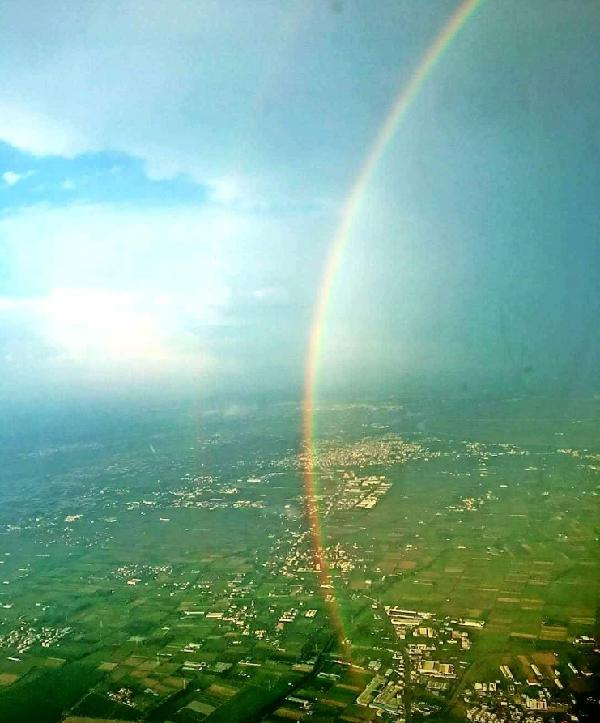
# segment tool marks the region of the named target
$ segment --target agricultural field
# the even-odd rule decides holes
[[[300,408],[294,404],[269,405],[226,414],[198,409],[158,409],[46,419],[44,428],[26,438],[15,428],[3,430],[4,463],[0,478],[0,720],[13,722],[170,721],[266,721],[475,720],[485,712],[490,721],[594,719],[598,711],[598,643],[600,443],[600,399],[565,401],[538,398],[482,401],[410,399],[365,405],[327,404],[315,412],[318,431],[312,461],[319,536],[305,515],[307,448],[298,436]]]

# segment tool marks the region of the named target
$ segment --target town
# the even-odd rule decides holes
[[[282,442],[266,450],[243,439],[235,443],[226,423],[188,440],[186,449],[163,433],[135,453],[114,453],[102,444],[47,452],[66,466],[57,471],[70,490],[48,503],[46,492],[32,490],[19,512],[2,507],[0,563],[0,712],[22,710],[22,720],[123,720],[187,721],[306,720],[484,721],[494,723],[591,720],[598,705],[597,675],[599,655],[596,633],[598,470],[596,452],[585,447],[495,442],[389,430],[403,409],[383,407],[371,413],[378,421],[367,434],[345,440],[339,432],[318,446],[314,461],[322,536],[316,541],[307,524],[305,495],[301,475],[307,454]],[[67,675],[76,680],[43,712],[27,692],[32,686],[56,684]],[[15,463],[12,474],[26,469],[39,458],[27,453]]]

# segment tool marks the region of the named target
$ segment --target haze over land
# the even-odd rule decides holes
[[[375,404],[321,404],[315,418],[320,434],[313,454],[321,528],[318,557],[305,514],[307,448],[298,441],[301,409],[293,403],[221,410],[158,407],[66,413],[2,431],[3,461],[0,479],[0,719],[12,723],[103,723],[128,720],[185,723],[315,721],[319,723],[362,721],[461,723],[561,723],[568,714],[595,723],[598,709],[598,495],[600,490],[599,399],[571,399],[567,409],[553,398],[472,401],[418,398]],[[328,583],[321,576],[325,559],[329,568]]]
[[[2,5],[0,28],[0,723],[424,723],[597,723],[600,709],[600,334],[600,3],[584,0],[194,0],[26,0]]]

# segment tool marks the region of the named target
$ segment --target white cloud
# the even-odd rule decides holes
[[[19,308],[20,305],[19,300],[11,298],[4,298],[0,297],[0,312],[13,311]]]
[[[2,174],[2,179],[7,186],[13,186],[32,175],[33,175],[33,171],[29,171],[25,173],[18,173],[9,170]]]
[[[6,185],[11,186],[17,184],[22,177],[18,174],[11,171],[7,171],[2,174],[2,178]]]
[[[151,373],[174,378],[199,374],[259,378],[257,357],[273,360],[277,346],[289,351],[289,345],[281,344],[281,329],[298,329],[295,318],[286,323],[265,309],[286,299],[291,285],[310,296],[311,290],[290,264],[290,251],[315,232],[300,222],[293,229],[276,219],[220,207],[187,207],[136,208],[115,204],[76,204],[61,208],[42,205],[24,208],[0,219],[0,237],[3,241],[5,266],[12,289],[18,289],[22,298],[0,297],[0,359],[11,360],[12,369],[37,364],[29,376],[43,378],[51,366],[59,374],[81,378],[83,372],[102,375],[109,368],[111,377]],[[320,258],[307,252],[304,269],[306,273]]]
[[[202,181],[221,175],[225,165],[219,160],[224,152],[228,154],[227,169],[233,168],[245,128],[251,123],[255,97],[263,78],[269,71],[269,54],[260,51],[260,46],[277,45],[277,35],[287,14],[273,5],[250,9],[243,3],[231,3],[225,12],[219,3],[191,4],[177,1],[172,5],[129,2],[115,14],[106,3],[54,3],[50,6],[28,1],[6,8],[0,33],[3,52],[0,61],[0,139],[35,155],[56,155],[71,157],[87,151],[120,150],[144,159],[151,177],[164,178],[185,172]],[[261,37],[247,33],[248,23],[260,23]],[[230,54],[232,46],[242,52]]]
[[[126,205],[81,203],[66,207],[30,206],[0,219],[0,233],[6,250],[4,261],[14,281],[25,295],[28,288],[108,288],[166,295],[171,298],[184,297],[192,304],[194,299],[218,299],[221,306],[233,296],[245,297],[257,290],[256,298],[280,295],[276,288],[289,288],[289,278],[297,279],[297,284],[305,285],[293,268],[291,260],[301,247],[304,271],[311,278],[319,267],[320,255],[318,240],[322,220],[318,216],[296,219],[292,227],[286,220],[226,207],[192,206],[131,207]],[[307,237],[314,241],[309,247],[304,243]]]
[[[47,289],[56,288],[108,287],[126,289],[153,289],[167,292],[171,289],[192,296],[195,291],[220,286],[225,266],[234,267],[236,258],[232,250],[237,235],[256,232],[250,219],[204,208],[184,207],[171,207],[135,209],[117,205],[82,204],[61,208],[38,206],[25,208],[0,220],[0,231],[7,249],[10,271],[23,288],[33,285]]]
[[[39,370],[60,370],[71,374],[74,381],[85,375],[110,373],[111,378],[122,378],[136,371],[142,376],[149,373],[171,376],[212,373],[217,368],[213,352],[209,345],[186,331],[183,325],[185,310],[179,305],[166,311],[147,296],[105,289],[56,288],[44,296],[25,298],[0,298],[0,325],[3,331],[2,360],[12,366],[28,366],[34,360]]]
[[[333,146],[348,124],[345,119],[336,133],[330,131],[348,92],[355,93],[340,54],[330,46],[328,24],[340,21],[318,2],[287,4],[274,1],[248,4],[245,0],[155,3],[133,0],[121,5],[115,14],[113,3],[24,0],[4,7],[0,35],[0,139],[33,155],[73,157],[86,152],[117,151],[142,159],[149,177],[160,180],[184,174],[209,188],[218,203],[244,203],[249,192],[252,204],[280,198],[321,196],[315,187],[343,164]],[[335,163],[322,162],[327,153]],[[306,184],[307,164],[312,183]],[[323,123],[329,135],[322,137]],[[319,173],[314,173],[317,156]]]
[[[284,288],[276,286],[272,286],[270,287],[265,287],[254,290],[253,295],[255,299],[262,303],[273,304],[283,304],[289,300],[289,296],[287,292]]]
[[[0,92],[0,138],[14,147],[36,156],[55,155],[70,158],[85,151],[98,150],[94,143],[72,124],[51,109],[46,111],[30,106],[23,97],[18,100],[6,97],[6,87],[4,93]],[[39,97],[44,95],[44,91],[33,86],[30,90]]]
[[[218,204],[230,205],[239,202],[241,198],[241,193],[240,184],[238,180],[232,177],[225,177],[223,178],[213,179],[209,181],[209,188],[210,200]]]
[[[48,339],[71,359],[78,360],[91,357],[118,361],[155,360],[167,360],[170,355],[160,318],[146,309],[138,307],[136,295],[103,290],[85,289],[55,289],[41,304],[41,311],[46,320]]]

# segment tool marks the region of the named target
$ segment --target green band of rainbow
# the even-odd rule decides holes
[[[305,501],[314,559],[321,585],[333,592],[332,580],[324,550],[316,491],[315,468],[316,446],[314,412],[316,397],[316,385],[321,343],[333,285],[342,255],[347,245],[352,227],[359,212],[367,188],[388,146],[421,87],[457,34],[477,9],[486,0],[466,0],[460,4],[429,48],[407,84],[397,96],[368,153],[343,208],[341,218],[331,243],[313,313],[305,372],[303,410],[303,428],[304,456],[303,476]],[[347,654],[347,637],[338,603],[333,595],[328,606],[334,628],[343,652]]]

